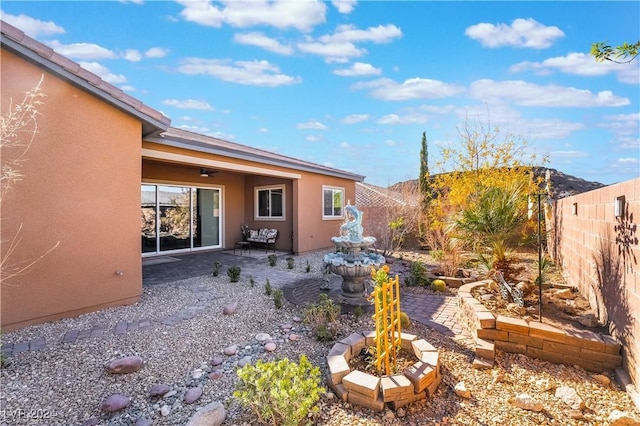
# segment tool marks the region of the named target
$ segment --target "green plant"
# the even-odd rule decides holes
[[[240,267],[236,265],[237,266],[232,266],[228,268],[227,273],[230,279],[230,282],[238,282],[241,273],[241,269]]]
[[[268,256],[268,258],[269,266],[273,266],[272,267],[276,266],[277,262],[277,255],[273,254],[272,254]]]
[[[215,277],[219,276],[222,266],[222,265],[219,261],[215,261],[213,265],[212,275]]]
[[[438,292],[441,292],[446,290],[446,282],[440,279],[435,279],[437,280],[433,280],[431,284],[431,289]]]
[[[325,389],[321,385],[321,376],[319,368],[312,365],[305,355],[301,355],[297,364],[285,358],[277,361],[265,362],[258,360],[255,365],[249,364],[239,369],[237,373],[239,381],[233,394],[242,405],[250,409],[257,417],[260,423],[265,424],[291,426],[306,425],[313,424],[308,414],[318,412],[317,403]]]
[[[281,289],[277,289],[272,293],[273,297],[275,308],[278,309],[282,308],[283,304],[283,292]]]
[[[250,285],[252,288],[255,287],[255,281],[253,277],[254,276],[249,276],[249,281]]]
[[[267,296],[271,296],[272,292],[272,287],[271,287],[269,279],[267,277],[266,282],[264,287],[265,293]]]
[[[303,319],[306,324],[310,325],[319,341],[329,341],[333,340],[336,334],[335,326],[341,310],[340,306],[334,304],[327,294],[321,292],[317,303],[307,306],[303,312]]]
[[[353,313],[355,321],[359,321],[363,314],[363,310],[362,306],[358,305],[354,308]]]
[[[408,284],[414,286],[427,286],[431,283],[427,275],[427,269],[425,265],[420,261],[413,261],[410,267],[410,279]]]
[[[311,271],[311,266],[308,260],[307,259],[305,271],[308,273]]]
[[[293,257],[292,256],[288,256],[286,259],[287,263],[287,268],[290,269],[294,269],[295,263],[295,261]]]
[[[404,312],[400,312],[400,318],[401,326],[403,330],[409,328],[411,324],[411,321],[409,315]]]

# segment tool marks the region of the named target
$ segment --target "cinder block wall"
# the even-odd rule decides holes
[[[554,260],[562,269],[568,283],[579,288],[580,292],[587,297],[602,322],[607,324],[611,333],[623,344],[624,365],[635,384],[640,384],[640,322],[637,318],[640,313],[640,254],[638,222],[640,218],[640,178],[554,201],[553,218],[547,223],[549,251]],[[623,211],[616,217],[616,199],[624,196]]]

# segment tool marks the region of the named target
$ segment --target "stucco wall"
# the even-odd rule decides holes
[[[56,77],[45,73],[42,85],[43,104],[39,106],[38,131],[21,167],[23,177],[2,200],[1,253],[3,260],[8,256],[10,241],[19,231],[21,240],[8,260],[8,268],[18,268],[36,260],[35,264],[25,273],[6,281],[4,273],[1,291],[1,326],[6,330],[96,310],[103,307],[135,302],[141,294],[142,286],[139,232],[140,164],[141,125],[139,121]],[[10,104],[22,101],[25,92],[35,87],[44,71],[3,49],[1,62],[2,112],[4,116]],[[2,150],[3,163],[18,153],[14,150]],[[58,246],[41,259],[37,259],[60,242]]]
[[[550,251],[565,273],[568,283],[577,287],[586,295],[602,321],[608,324],[611,332],[623,345],[624,364],[635,384],[640,383],[640,323],[637,318],[640,311],[640,253],[638,223],[640,216],[640,178],[555,201],[556,202],[549,242]],[[624,214],[620,217],[614,216],[614,201],[621,196],[625,197]]]

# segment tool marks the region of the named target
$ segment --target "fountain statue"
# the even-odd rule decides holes
[[[321,289],[326,290],[330,289],[329,280],[329,272],[339,275],[343,278],[342,287],[342,296],[349,298],[362,298],[365,294],[365,280],[371,276],[371,267],[377,268],[386,262],[385,257],[376,253],[368,252],[375,244],[376,238],[369,236],[363,237],[362,217],[363,212],[348,203],[345,209],[346,216],[345,221],[340,228],[340,235],[332,237],[331,240],[335,246],[336,252],[325,255],[323,260],[324,278],[324,283]]]

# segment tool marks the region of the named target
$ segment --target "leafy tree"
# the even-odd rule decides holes
[[[598,42],[592,44],[590,54],[599,62],[610,61],[616,63],[630,63],[638,56],[640,48],[640,40],[634,44],[630,44],[626,42],[618,46],[612,46],[607,44],[607,42]]]

